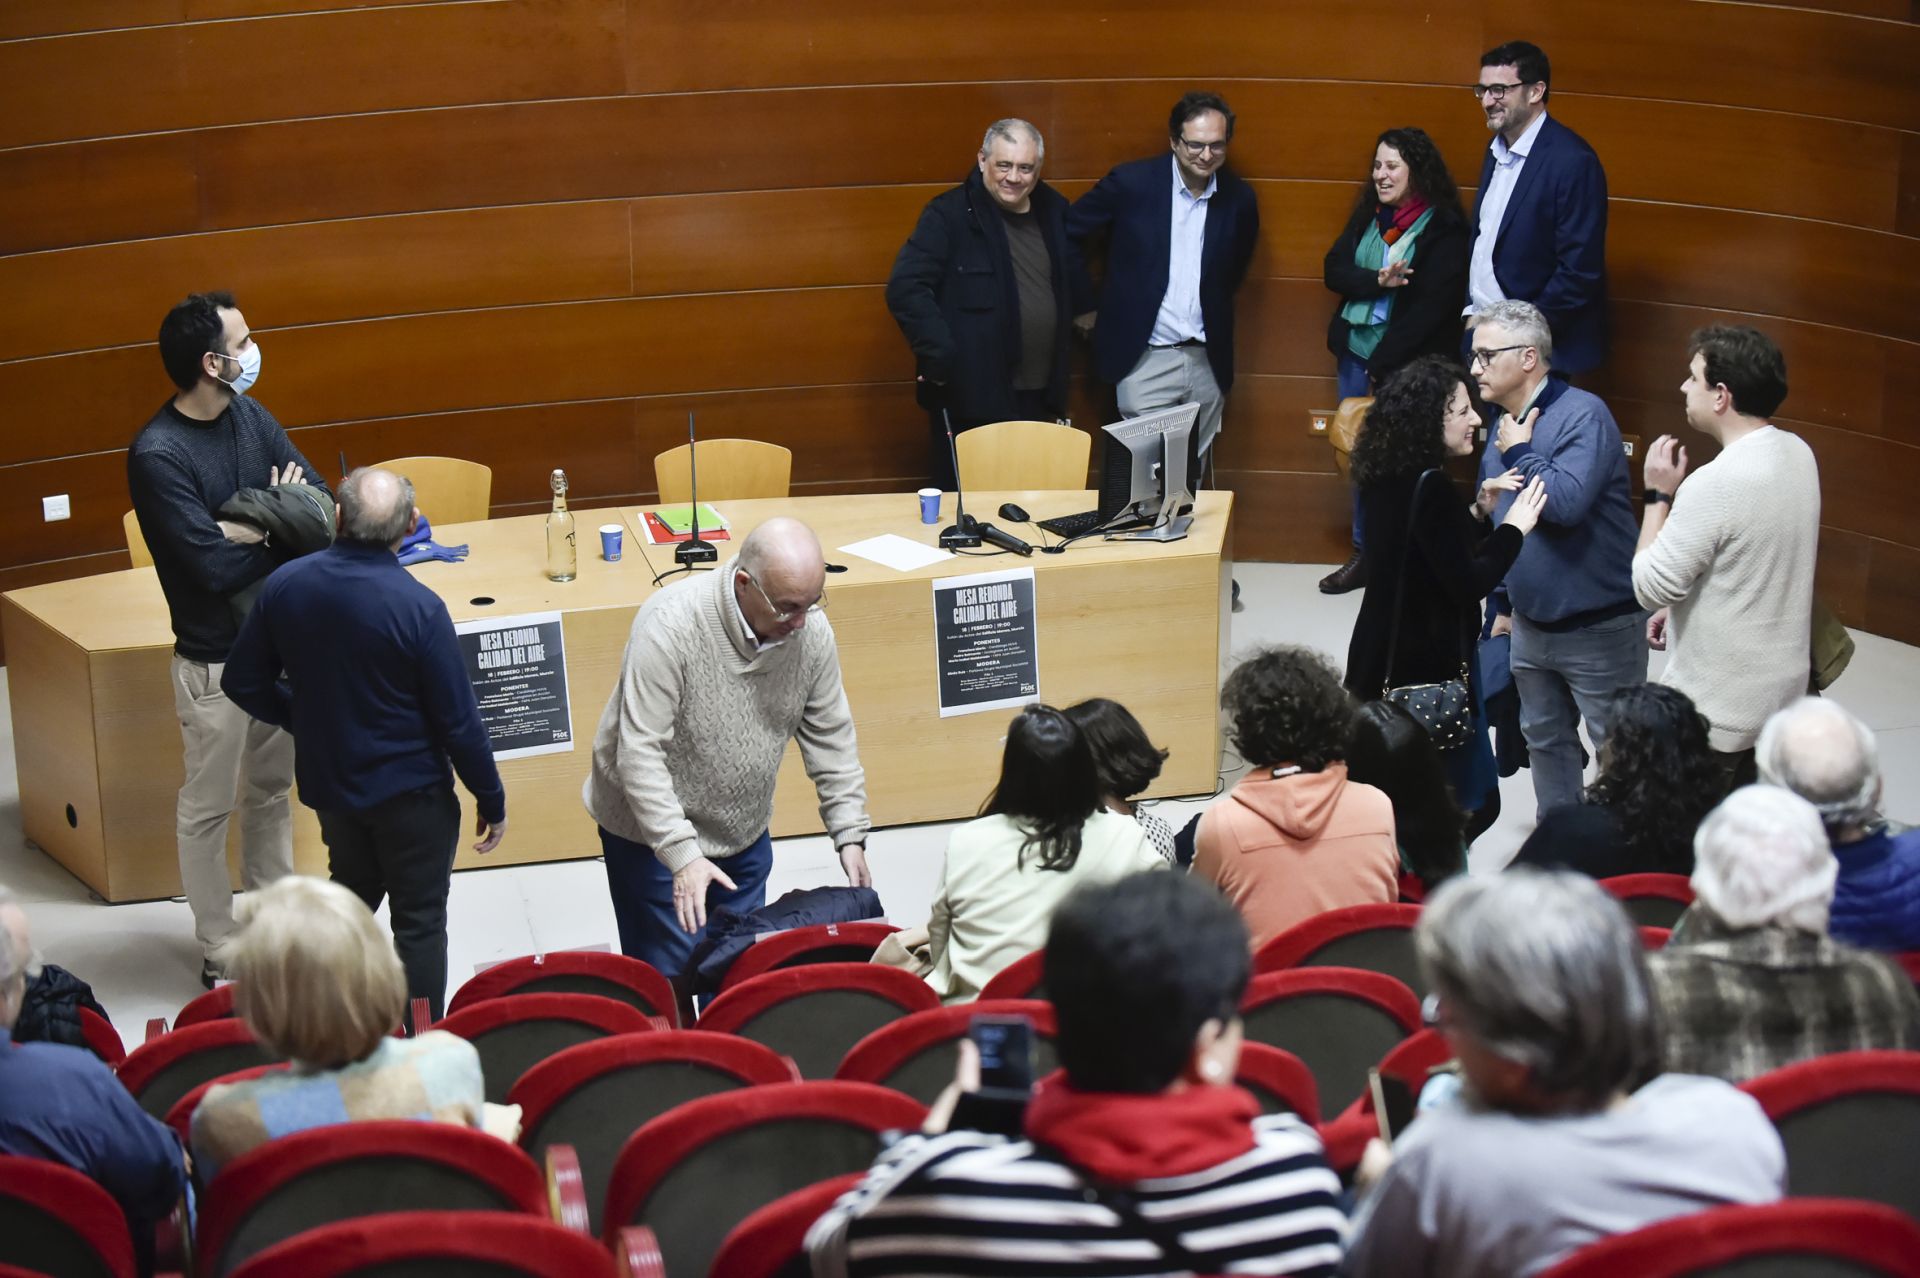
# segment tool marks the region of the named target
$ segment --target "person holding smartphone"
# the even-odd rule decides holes
[[[817,1277],[1016,1271],[1027,1260],[1056,1276],[1248,1272],[1331,1275],[1339,1261],[1345,1229],[1338,1184],[1312,1128],[1291,1114],[1263,1116],[1255,1099],[1233,1083],[1242,1037],[1237,1011],[1252,966],[1247,931],[1235,910],[1209,885],[1178,874],[1143,873],[1074,889],[1054,913],[1045,951],[1047,986],[1056,1013],[1061,1070],[1037,1081],[1023,1106],[1019,1098],[1029,1034],[999,1018],[982,1018],[962,1044],[956,1081],[934,1106],[921,1133],[897,1140],[813,1228],[807,1242]]]

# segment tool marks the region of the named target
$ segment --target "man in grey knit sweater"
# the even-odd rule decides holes
[[[794,738],[819,795],[821,816],[852,885],[872,885],[863,850],[869,828],[863,775],[826,605],[824,556],[815,534],[794,519],[777,518],[753,529],[730,564],[662,590],[641,606],[630,634],[620,679],[599,724],[583,800],[599,827],[623,952],[677,978],[704,929],[709,908],[749,910],[762,906],[773,855],[768,831],[777,774],[787,741]]]

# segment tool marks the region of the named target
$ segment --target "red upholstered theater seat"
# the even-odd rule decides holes
[[[578,1158],[591,1229],[597,1234],[612,1168],[627,1139],[644,1125],[688,1101],[752,1086],[796,1081],[789,1062],[761,1044],[732,1035],[695,1030],[671,1030],[605,1038],[568,1048],[528,1069],[508,1093],[508,1103],[523,1106],[520,1146],[542,1164],[551,1145],[570,1145]]]
[[[222,1168],[202,1199],[196,1253],[202,1278],[224,1278],[253,1256],[306,1230],[351,1219],[403,1211],[513,1212],[545,1218],[550,1209],[544,1176],[523,1151],[486,1133],[449,1124],[413,1121],[352,1122],[283,1136],[244,1154]]]
[[[1412,931],[1420,916],[1421,906],[1405,904],[1370,904],[1327,911],[1287,929],[1259,949],[1254,958],[1255,972],[1262,973],[1309,966],[1352,968],[1383,973],[1418,993],[1424,992],[1413,950]]]
[[[937,1007],[940,1001],[926,982],[904,970],[862,963],[823,963],[772,971],[751,978],[717,996],[700,1014],[699,1028],[737,1034],[762,1043],[797,1062],[804,1078],[829,1079],[848,1051],[870,1032],[909,1013]]]
[[[215,1086],[240,1082],[259,1077],[268,1073],[288,1069],[284,1062],[251,1067],[212,1079],[198,1085],[174,1103],[163,1119],[177,1133],[184,1147],[190,1144],[191,1123],[194,1112],[209,1090]]]
[[[1542,1273],[1541,1278],[1703,1278],[1774,1275],[1802,1278],[1920,1278],[1920,1224],[1892,1209],[1878,1204],[1826,1199],[1791,1199],[1771,1205],[1719,1207],[1683,1216],[1590,1244]]]
[[[633,1004],[595,995],[539,993],[480,1001],[452,1013],[433,1027],[469,1040],[480,1056],[487,1101],[504,1104],[512,1086],[527,1070],[567,1048],[613,1035],[655,1031],[658,1022]]]
[[[439,1278],[464,1272],[484,1273],[492,1278],[615,1278],[614,1257],[594,1238],[533,1217],[503,1213],[423,1212],[394,1213],[345,1221],[308,1230],[259,1253],[233,1271],[232,1278],[341,1278],[373,1272],[384,1278]]]
[[[86,1007],[80,1007],[78,1011],[81,1030],[87,1048],[111,1067],[117,1067],[125,1059],[126,1053],[123,1041],[114,1026],[103,1017]]]
[[[1452,1051],[1443,1035],[1437,1029],[1423,1028],[1394,1046],[1375,1067],[1382,1077],[1399,1080],[1416,1100],[1434,1068],[1452,1060]],[[1321,1133],[1330,1165],[1344,1173],[1356,1166],[1368,1140],[1378,1134],[1378,1123],[1370,1091],[1364,1092],[1341,1113],[1324,1124]]]
[[[824,924],[790,929],[760,940],[739,955],[728,969],[720,987],[723,991],[764,972],[812,963],[835,962],[867,962],[884,939],[900,929],[891,924],[875,921]]]
[[[89,1278],[135,1278],[135,1255],[123,1213],[107,1191],[80,1172],[43,1160],[0,1155],[0,1263],[39,1275],[85,1275]]]
[[[1255,975],[1240,1008],[1247,1040],[1276,1046],[1299,1057],[1313,1073],[1322,1110],[1342,1110],[1365,1092],[1367,1069],[1420,1027],[1419,1001],[1403,983],[1377,972],[1331,967],[1304,967]]]
[[[1024,1016],[1034,1025],[1034,1076],[1043,1076],[1059,1066],[1053,1046],[1056,1029],[1053,1005],[1039,1000],[981,999],[973,1003],[933,1008],[907,1015],[868,1034],[848,1051],[834,1075],[838,1079],[886,1086],[930,1105],[955,1078],[957,1042],[966,1036],[975,1015]]]
[[[1598,880],[1601,886],[1621,901],[1629,916],[1637,926],[1671,929],[1694,899],[1688,878],[1682,875],[1663,873],[1642,873],[1617,876]]]
[[[234,1003],[236,988],[231,982],[219,986],[193,999],[181,1008],[174,1019],[174,1029],[178,1029],[210,1021],[232,1018],[235,1014]]]
[[[1034,951],[1013,962],[990,979],[980,992],[979,999],[1044,999],[1044,951]]]
[[[790,1193],[754,1211],[725,1237],[709,1271],[710,1278],[810,1278],[811,1272],[804,1246],[807,1231],[839,1197],[862,1179],[862,1173],[849,1173]]]
[[[755,1210],[791,1192],[828,1178],[866,1170],[880,1149],[882,1132],[920,1127],[927,1108],[901,1093],[868,1084],[835,1081],[790,1083],[756,1087],[688,1102],[643,1127],[628,1140],[620,1155],[610,1185],[601,1234],[612,1245],[621,1226],[644,1224],[657,1233],[669,1275],[705,1275],[725,1235]]]
[[[1299,1057],[1288,1051],[1264,1043],[1244,1042],[1234,1081],[1260,1101],[1263,1113],[1291,1112],[1308,1124],[1317,1126],[1320,1121],[1318,1090],[1312,1071]]]
[[[1740,1088],[1755,1097],[1779,1130],[1788,1158],[1788,1192],[1799,1197],[1848,1198],[1884,1203],[1920,1219],[1920,1176],[1914,1173],[1920,1149],[1920,1052],[1868,1051],[1827,1055],[1792,1064],[1745,1082]]]
[[[161,1034],[128,1054],[115,1073],[147,1113],[162,1119],[183,1096],[208,1080],[275,1061],[271,1051],[254,1039],[246,1024],[234,1019],[218,1019]]]
[[[599,995],[632,1005],[648,1015],[665,1018],[671,1027],[680,1024],[676,999],[670,981],[655,968],[641,960],[617,954],[589,951],[563,951],[508,960],[476,974],[456,991],[446,1010],[451,1015],[481,1001],[512,995],[543,993]]]

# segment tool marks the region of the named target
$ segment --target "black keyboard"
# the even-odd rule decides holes
[[[1077,537],[1099,528],[1104,521],[1099,510],[1094,510],[1037,521],[1037,527],[1060,537]]]

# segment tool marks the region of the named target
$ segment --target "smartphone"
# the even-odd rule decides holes
[[[1416,1097],[1404,1081],[1394,1077],[1381,1075],[1377,1069],[1370,1068],[1368,1072],[1370,1093],[1381,1138],[1390,1145],[1413,1119],[1416,1111]]]
[[[980,1055],[982,1094],[993,1097],[1018,1097],[1023,1100],[1030,1094],[1033,1082],[1033,1033],[1031,1023],[1023,1016],[977,1015],[971,1019],[969,1034]]]

